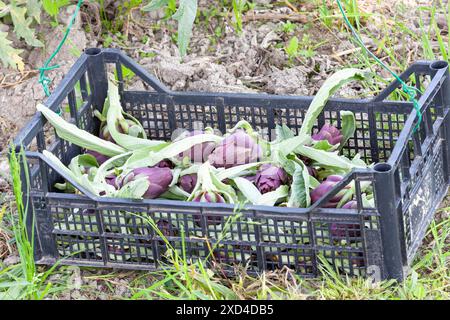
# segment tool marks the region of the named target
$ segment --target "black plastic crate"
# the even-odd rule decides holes
[[[421,61],[415,63],[400,76],[405,81],[413,82],[423,92],[419,101],[423,115],[419,130],[413,131],[417,121],[416,112],[410,102],[387,100],[400,83],[394,82],[372,100],[331,99],[316,123],[316,129],[326,122],[340,123],[339,111],[348,110],[355,113],[357,130],[344,149],[344,154],[351,156],[358,153],[368,162],[378,163],[371,169],[353,171],[328,194],[310,208],[302,209],[258,206],[246,206],[237,218],[233,205],[199,203],[163,200],[130,200],[93,197],[77,186],[85,195],[57,193],[53,184],[63,181],[63,176],[40,152],[45,149],[55,153],[66,165],[73,156],[83,152],[80,148],[58,138],[43,116],[37,113],[15,140],[16,147],[25,146],[31,184],[29,190],[24,187],[24,198],[30,202],[28,209],[30,228],[33,214],[35,218],[36,260],[38,264],[53,264],[64,256],[63,264],[152,270],[157,269],[165,259],[166,245],[148,223],[148,217],[152,218],[176,250],[182,250],[182,230],[187,255],[193,260],[210,256],[208,260],[223,262],[231,273],[233,264],[245,264],[250,272],[278,269],[286,266],[305,276],[317,277],[322,257],[346,274],[403,279],[440,202],[446,194],[449,179],[450,89],[448,64],[441,61],[429,62]],[[93,109],[101,110],[107,91],[107,71],[115,71],[120,83],[119,88],[124,109],[141,121],[150,138],[169,139],[176,128],[192,129],[197,124],[219,128],[223,133],[244,118],[256,128],[270,135],[276,124],[286,124],[295,131],[299,129],[312,97],[284,96],[253,94],[174,92],[166,88],[156,79],[120,51],[112,49],[87,49],[46,102],[53,111],[62,110],[65,117],[85,130],[96,132],[100,123],[93,117]],[[370,183],[375,191],[375,208],[365,208],[361,195],[357,195],[358,210],[320,208],[351,180],[359,191],[362,182]],[[121,67],[131,69],[148,87],[147,91],[126,90]],[[227,217],[233,217],[236,221],[226,224]],[[210,250],[220,240],[212,255]]]

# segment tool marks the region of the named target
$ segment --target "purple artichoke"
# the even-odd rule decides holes
[[[330,227],[331,229],[331,236],[334,238],[346,238],[347,234],[349,238],[361,237],[361,228],[360,224],[354,224],[336,223],[332,223]],[[357,209],[357,202],[354,200],[352,200],[348,202],[341,208],[346,209]]]
[[[117,176],[113,174],[111,174],[105,177],[105,179],[106,183],[113,186],[117,189]]]
[[[312,190],[310,194],[312,203],[316,202],[324,195],[334,188],[335,185],[343,179],[340,175],[330,175],[317,187],[313,190]],[[345,192],[351,186],[346,186],[343,190],[339,191],[328,203],[323,206],[329,208],[335,208],[339,202],[342,198]]]
[[[262,148],[243,130],[237,130],[236,132],[227,137],[216,147],[211,155],[209,155],[208,159],[213,166],[229,168],[234,166],[256,162],[262,157]]]
[[[287,183],[288,177],[284,169],[275,166],[270,164],[263,164],[257,173],[256,176],[255,184],[259,190],[263,194],[269,192],[274,191],[282,185]]]
[[[186,157],[190,158],[191,161],[195,163],[201,163],[205,162],[208,158],[209,155],[211,154],[215,147],[215,143],[213,142],[203,142],[205,143],[195,145],[189,149],[181,153],[179,156],[183,158]],[[187,137],[191,137],[196,135],[205,134],[205,132],[201,130],[192,130],[187,136]]]
[[[334,145],[339,144],[342,140],[343,136],[340,131],[340,130],[333,126],[327,123],[320,130],[317,134],[312,135],[312,139],[316,140],[317,141],[326,140],[332,145]]]
[[[144,194],[144,198],[149,199],[153,199],[158,197],[162,194],[167,191],[173,177],[170,168],[147,167],[133,169],[131,172],[124,176],[120,177],[116,180],[117,187],[120,188],[132,181],[139,178],[144,177],[148,180],[150,184],[148,188],[146,193]]]
[[[168,168],[172,169],[174,168],[174,164],[169,160],[166,159],[161,161],[157,164],[156,163],[156,167],[163,168]]]
[[[188,193],[191,193],[194,189],[195,186],[197,182],[197,174],[189,174],[181,176],[180,181],[179,183],[181,188]]]

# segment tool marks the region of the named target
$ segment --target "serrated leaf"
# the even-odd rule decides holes
[[[181,0],[177,11],[173,16],[174,19],[178,21],[178,37],[177,42],[180,53],[182,57],[186,55],[188,45],[192,34],[192,30],[196,15],[197,11],[197,0]]]
[[[342,111],[340,112],[342,125],[341,132],[343,136],[342,140],[340,144],[340,149],[342,149],[349,139],[354,136],[354,135],[356,128],[356,122],[354,113],[350,111]]]
[[[313,146],[314,148],[314,149],[326,151],[329,151],[334,149],[334,146],[329,143],[328,140],[322,140],[315,142]]]
[[[147,190],[150,185],[150,183],[146,177],[142,177],[132,181],[128,183],[119,190],[114,194],[114,197],[120,198],[141,199]]]
[[[70,0],[42,0],[42,5],[45,11],[51,16],[55,18],[57,17],[59,12],[60,8],[66,6],[70,4]]]
[[[242,175],[243,172],[248,172],[246,171],[262,164],[266,163],[268,162],[258,162],[256,163],[252,163],[248,164],[240,165],[220,171],[216,174],[217,178],[221,181],[230,178],[232,179],[241,175]]]
[[[310,184],[310,177],[306,167],[303,163],[301,164],[297,164],[297,166],[293,176],[293,180],[291,186],[291,192],[287,206],[289,207],[306,208],[311,205],[311,200],[309,191],[310,187],[309,182]]]
[[[162,198],[172,200],[177,200],[186,201],[190,194],[185,191],[176,185],[169,187],[168,191],[167,191],[160,196],[160,198]]]
[[[280,199],[288,196],[289,192],[289,187],[286,185],[281,185],[281,186],[276,189],[276,190],[263,194],[258,200],[256,204],[259,205],[274,206],[277,202]]]
[[[44,105],[38,104],[36,108],[43,114],[48,121],[55,129],[59,137],[76,145],[92,151],[96,151],[107,156],[114,156],[126,152],[126,150],[115,144],[97,137],[85,131],[66,121]]]
[[[49,161],[53,163],[53,165],[58,167],[65,175],[69,177],[80,185],[82,186],[92,193],[92,194],[97,195],[99,194],[99,190],[96,185],[90,182],[87,175],[88,174],[82,175],[79,173],[74,172],[65,166],[55,155],[50,152],[46,150],[43,150],[43,154]]]
[[[121,105],[119,92],[117,86],[113,82],[109,81],[108,86],[108,101],[109,105],[107,113],[107,126],[110,133],[115,142],[119,145],[128,150],[136,150],[140,149],[144,147],[152,147],[161,144],[165,143],[164,141],[152,140],[145,139],[132,136],[119,132],[116,126],[117,119],[122,118],[123,110]]]
[[[298,148],[303,145],[308,144],[311,140],[310,135],[300,134],[297,136],[295,136],[282,141],[271,144],[271,154],[275,154],[279,151],[285,156],[295,151],[298,152]]]
[[[149,3],[142,8],[142,11],[147,11],[145,12],[153,11],[157,10],[161,8],[169,3],[169,0],[151,0]]]
[[[11,3],[10,8],[10,12],[11,16],[14,26],[14,31],[19,38],[23,38],[27,44],[36,47],[43,47],[43,43],[35,37],[35,31],[30,26],[33,20],[31,17],[25,18],[25,13],[26,15],[27,8],[23,7],[18,7]]]
[[[81,167],[98,167],[98,163],[96,159],[96,158],[89,154],[82,154],[72,158],[72,159],[69,165],[69,169],[75,174],[81,177],[84,174]]]
[[[41,6],[41,2],[38,0],[27,0],[27,11],[28,9],[27,15],[30,17],[34,18],[37,23],[40,23]]]
[[[273,154],[273,157],[274,163],[278,163],[288,174],[292,176],[294,174],[296,167],[296,162],[293,160],[288,158],[281,150],[277,150],[277,153]]]
[[[298,150],[300,154],[315,161],[320,164],[327,167],[333,167],[342,169],[348,171],[355,167],[362,167],[353,163],[347,158],[343,156],[338,155],[337,152],[331,152],[320,150],[315,149],[311,147],[305,146],[300,146]]]
[[[369,76],[367,72],[358,69],[352,68],[343,69],[335,73],[330,77],[324,83],[315,96],[308,109],[300,131],[300,133],[309,135],[317,118],[320,114],[331,96],[341,87],[345,84],[354,80],[362,80]]]
[[[213,142],[217,143],[221,141],[222,137],[210,134],[202,134],[193,136],[171,143],[163,142],[163,147],[159,150],[160,145],[138,149],[134,151],[134,155],[128,160],[125,166],[128,168],[135,168],[145,166],[153,166],[165,159],[169,159],[177,156],[181,153],[191,148],[196,145],[206,142]],[[157,151],[155,147],[159,149]]]
[[[24,63],[22,59],[19,55],[23,50],[16,49],[11,46],[12,42],[6,38],[8,33],[0,31],[0,59],[5,67],[10,66],[13,68],[17,68],[20,72],[24,70]]]
[[[238,177],[233,179],[236,185],[239,190],[250,203],[255,204],[259,201],[261,197],[261,193],[260,192],[253,183],[246,179],[244,178]]]
[[[292,138],[295,136],[294,132],[285,124],[280,125],[277,125],[275,129],[276,133],[276,141],[279,142],[283,141],[287,139]]]

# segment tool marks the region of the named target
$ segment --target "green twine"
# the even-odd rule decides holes
[[[419,127],[422,121],[422,116],[419,104],[416,98],[416,93],[421,91],[416,88],[412,86],[407,85],[401,78],[382,61],[365,46],[362,40],[350,22],[344,10],[340,0],[336,0],[338,6],[341,12],[345,22],[348,27],[351,31],[355,39],[360,46],[379,64],[386,70],[401,84],[402,90],[409,98],[409,99],[413,104],[414,109],[416,110],[418,121],[415,127],[413,132],[415,132]]]
[[[58,68],[61,66],[58,64],[54,64],[56,65],[49,66],[50,63],[59,52],[66,40],[72,28],[73,24],[83,2],[83,0],[79,0],[76,7],[74,14],[73,14],[69,23],[66,29],[64,36],[57,47],[48,60],[46,60],[43,67],[39,68],[39,79],[38,81],[42,86],[46,96],[48,97],[50,95],[50,91],[48,86],[51,82],[51,79],[45,75],[45,71],[53,70]]]

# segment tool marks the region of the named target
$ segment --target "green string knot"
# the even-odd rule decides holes
[[[51,95],[50,94],[49,85],[52,81],[50,78],[45,75],[45,72],[51,70],[59,68],[60,67],[57,63],[57,65],[49,66],[44,66],[40,68],[39,69],[39,78],[38,82],[41,84],[46,95],[47,96]]]
[[[413,131],[414,132],[416,132],[419,128],[422,121],[422,114],[420,106],[416,98],[417,92],[421,93],[420,92],[416,87],[410,86],[403,82],[402,83],[402,91],[407,95],[409,99],[413,104],[414,109],[416,110],[416,114],[418,119],[418,121]]]
[[[66,29],[65,33],[62,39],[55,50],[52,54],[46,62],[45,60],[44,66],[38,69],[39,71],[39,78],[38,82],[42,85],[44,92],[47,97],[50,95],[49,84],[51,83],[51,79],[45,75],[46,71],[57,69],[61,66],[58,64],[51,66],[49,66],[50,63],[57,54],[58,54],[66,40],[72,28],[73,24],[83,2],[83,0],[79,0],[77,4],[76,8]]]
[[[422,119],[421,109],[418,102],[416,98],[416,94],[417,92],[421,93],[419,89],[407,85],[401,78],[373,53],[367,48],[361,38],[352,25],[349,20],[344,10],[340,0],[336,0],[339,9],[343,17],[345,23],[352,33],[354,38],[359,45],[381,66],[391,74],[402,86],[402,91],[408,95],[409,99],[413,104],[414,109],[416,110],[418,121],[413,131],[415,133],[420,126]]]

